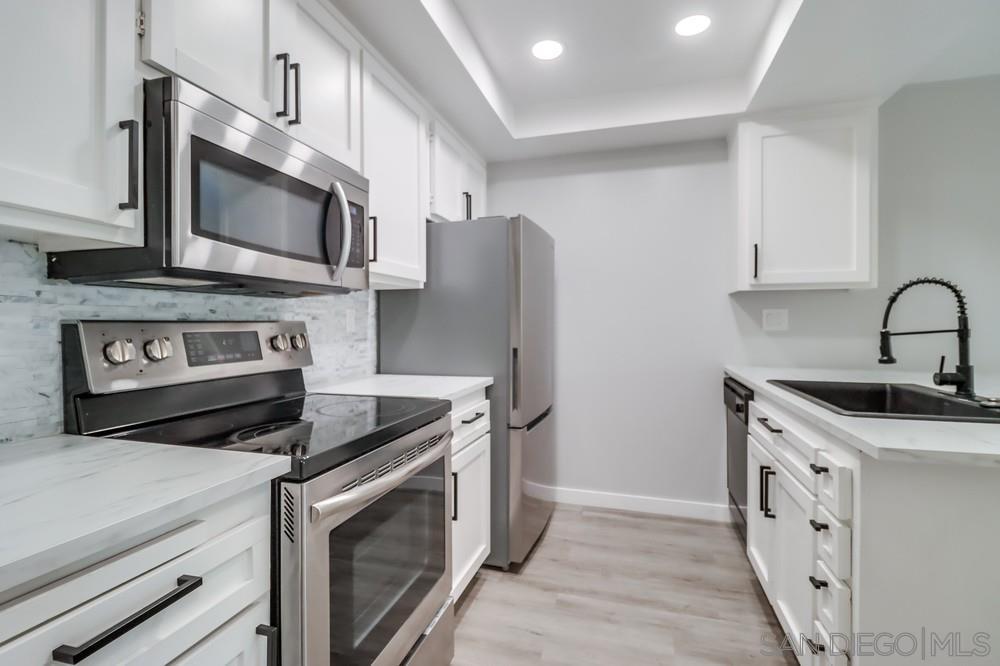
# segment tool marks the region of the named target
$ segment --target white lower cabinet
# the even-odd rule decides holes
[[[489,554],[491,546],[490,533],[490,434],[486,433],[453,456],[452,465],[454,499],[452,519],[453,588],[452,596],[458,599]]]
[[[776,525],[775,515],[770,508],[773,504],[774,492],[775,459],[751,436],[748,441],[748,510],[747,556],[768,598],[773,601],[772,582],[776,567],[775,559],[777,552],[775,541]]]
[[[268,661],[268,651],[271,647],[269,641],[275,641],[276,637],[269,638],[267,631],[269,627],[269,608],[266,598],[238,615],[201,642],[170,663],[171,666],[216,666],[227,665],[250,666],[272,666]]]
[[[795,637],[809,635],[813,621],[813,601],[814,591],[812,575],[816,559],[816,544],[815,533],[809,521],[814,519],[816,498],[797,482],[779,463],[776,467],[774,509],[776,526],[774,530],[776,567],[770,581],[773,595],[772,603],[778,616],[789,635]]]

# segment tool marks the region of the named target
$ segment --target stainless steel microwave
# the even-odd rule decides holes
[[[304,296],[368,288],[368,181],[357,172],[186,81],[171,76],[144,82],[143,160],[139,161],[138,137],[131,136],[130,176],[137,180],[141,169],[144,187],[144,246],[135,248],[113,248],[50,253],[47,264],[50,278],[113,286],[233,293],[266,296]],[[137,124],[125,129],[138,134]],[[138,197],[133,195],[131,205],[139,206]]]

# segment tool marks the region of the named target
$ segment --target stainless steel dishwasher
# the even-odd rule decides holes
[[[727,483],[730,509],[734,523],[744,542],[746,541],[747,523],[746,515],[748,490],[747,485],[748,421],[749,403],[753,398],[753,391],[727,376],[724,380],[724,401],[726,409],[727,451]]]

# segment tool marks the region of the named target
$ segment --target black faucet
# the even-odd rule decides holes
[[[941,357],[939,371],[933,375],[933,381],[938,386],[956,386],[956,395],[971,399],[975,398],[974,387],[974,371],[970,361],[969,341],[970,332],[966,300],[961,290],[953,283],[939,278],[925,277],[906,282],[894,291],[889,297],[882,323],[879,364],[896,364],[891,347],[891,336],[945,333],[956,333],[958,338],[959,352],[959,360],[954,372],[944,372],[945,356]],[[950,290],[956,299],[958,308],[958,327],[954,329],[946,329],[919,331],[891,332],[888,327],[890,313],[893,306],[902,293],[915,286],[923,284],[938,285]]]

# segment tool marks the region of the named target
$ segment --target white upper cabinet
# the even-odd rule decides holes
[[[362,151],[361,140],[361,65],[362,47],[321,0],[283,0],[289,3],[287,20],[274,39],[279,53],[289,53],[293,69],[289,84],[292,93],[290,114],[280,126],[301,141],[360,172]]]
[[[130,170],[130,147],[141,158],[141,107],[140,82],[136,67],[136,10],[132,0],[76,0],[59,2],[0,2],[0,43],[5,57],[0,58],[0,76],[4,89],[4,103],[0,105],[0,226],[8,236],[37,240],[52,236],[129,244],[141,244],[141,173],[137,159]]]
[[[874,287],[876,279],[876,252],[877,110],[873,108],[789,114],[739,123],[733,142],[737,187],[737,276],[735,290],[854,288]]]
[[[373,288],[418,288],[423,286],[426,276],[426,226],[429,213],[429,164],[428,121],[425,107],[399,83],[395,77],[373,57],[366,54],[363,82],[364,116],[364,174],[370,180],[369,213],[372,226],[370,265],[370,283]]]
[[[145,33],[142,43],[143,60],[161,69],[179,75],[253,115],[271,122],[277,122],[282,100],[283,65],[276,59],[277,53],[272,45],[274,26],[285,24],[280,13],[287,12],[288,0],[249,0],[214,2],[198,0],[143,0]]]
[[[480,217],[486,214],[486,166],[465,145],[456,135],[440,123],[435,122],[432,130],[431,149],[431,212],[440,218],[453,221]]]

